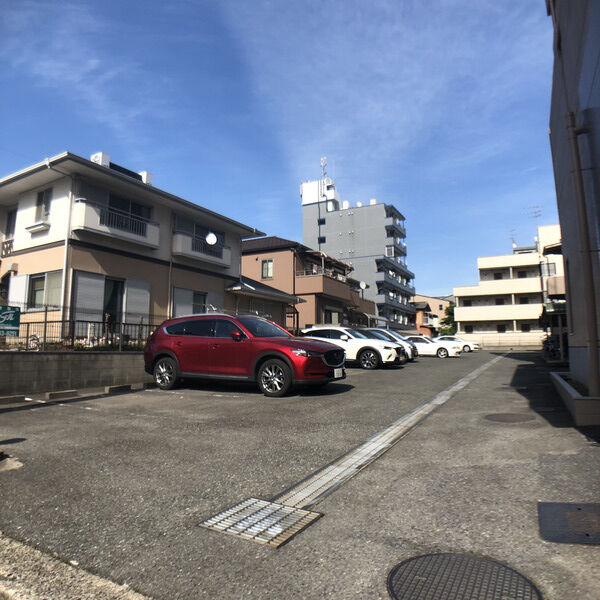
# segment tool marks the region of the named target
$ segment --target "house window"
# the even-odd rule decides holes
[[[317,222],[317,223],[319,226],[327,224],[326,223],[326,219],[324,218],[319,218]]]
[[[44,303],[45,279],[45,275],[39,275],[30,277],[29,284],[29,291],[28,304],[29,308],[39,308],[43,307]]]
[[[60,306],[60,296],[62,281],[62,270],[29,276],[28,301],[28,308],[32,309],[41,308],[45,306],[55,307]]]
[[[108,323],[114,324],[121,321],[123,305],[124,287],[124,280],[110,278],[106,276],[104,284],[103,318]]]
[[[518,275],[517,273],[518,278],[526,278],[527,276],[527,272],[525,271],[518,271]]]
[[[504,303],[505,303],[503,298],[496,298],[495,301],[495,305],[504,305]]]
[[[503,279],[503,275],[502,272],[495,272],[494,275],[494,280],[499,280]]]
[[[319,237],[318,238],[318,244],[322,244],[326,243],[326,238],[325,236],[321,236]]]
[[[531,329],[529,324],[521,324],[520,328],[521,332],[530,332],[530,328]]]
[[[506,326],[503,324],[498,324],[497,327],[497,333],[505,333],[506,331]]]
[[[472,300],[468,299],[464,299],[462,302],[462,306],[465,307],[471,307],[472,305]]]
[[[262,261],[261,266],[261,279],[273,279],[273,259],[267,259]]]
[[[7,211],[5,234],[5,238],[6,240],[14,238],[17,212],[17,208]]]
[[[471,325],[465,325],[464,328],[464,332],[468,334],[472,334],[473,332],[473,326]]]
[[[48,188],[48,189],[38,192],[37,196],[36,205],[35,221],[38,222],[46,221],[48,219],[50,211],[50,205],[52,194],[52,188]]]

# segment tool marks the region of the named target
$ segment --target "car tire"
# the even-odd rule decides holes
[[[178,381],[177,368],[176,362],[173,358],[167,357],[160,357],[155,363],[153,369],[153,377],[158,387],[162,390],[169,390],[175,387]]]
[[[462,349],[463,352],[468,353],[473,351],[469,345],[464,345]]]
[[[381,360],[379,355],[376,350],[368,348],[361,351],[358,356],[358,361],[361,367],[361,368],[370,370],[375,369],[380,365]]]
[[[292,377],[290,369],[286,363],[278,359],[269,359],[260,366],[257,377],[257,382],[260,389],[263,394],[268,397],[280,397],[286,394],[289,390],[292,383]]]
[[[436,354],[438,358],[447,358],[449,355],[449,353],[447,349],[442,347],[443,348],[439,348]]]

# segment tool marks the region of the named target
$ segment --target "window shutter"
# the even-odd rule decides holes
[[[75,271],[75,277],[73,311],[75,320],[99,321],[103,321],[104,292],[105,276],[80,271]]]
[[[128,279],[125,283],[125,316],[124,321],[130,323],[139,323],[142,318],[147,324],[149,316],[150,294],[150,285],[148,281]]]
[[[27,285],[28,275],[18,275],[10,277],[9,282],[8,304],[11,306],[18,307],[22,310],[24,310],[26,306]]]
[[[173,290],[173,317],[175,317],[192,314],[193,310],[193,291],[191,290],[175,287]]]

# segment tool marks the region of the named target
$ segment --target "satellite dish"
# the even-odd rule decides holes
[[[366,282],[362,281],[359,283],[359,287],[363,290],[366,289],[367,285]]]
[[[217,237],[214,233],[210,232],[206,235],[205,239],[206,243],[211,246],[215,245],[217,242]]]

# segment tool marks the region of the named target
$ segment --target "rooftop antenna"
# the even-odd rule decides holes
[[[512,247],[514,250],[517,246],[515,240],[515,231],[516,230],[512,229],[510,231],[510,236],[512,243]]]
[[[541,206],[539,205],[534,205],[527,207],[528,215],[536,221],[536,227],[539,227],[539,220],[542,214]]]
[[[327,158],[324,155],[320,160],[320,164],[322,172],[322,178],[324,179],[326,175]]]

